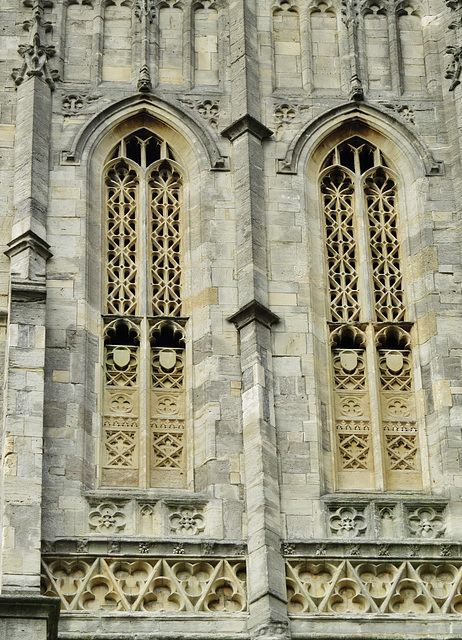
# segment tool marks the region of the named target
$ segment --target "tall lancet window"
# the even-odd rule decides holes
[[[320,188],[326,234],[326,254],[329,300],[329,324],[332,390],[332,409],[336,488],[340,490],[358,489],[421,489],[421,458],[416,413],[410,331],[411,326],[407,319],[402,272],[399,227],[397,178],[380,149],[358,137],[353,137],[335,147],[324,162],[320,176]]]
[[[112,151],[104,169],[105,229],[106,255],[104,335],[104,372],[101,482],[102,486],[137,487],[184,487],[186,482],[185,381],[185,346],[182,298],[182,172],[168,144],[145,128],[121,139]]]

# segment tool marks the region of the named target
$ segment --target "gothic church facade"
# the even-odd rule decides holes
[[[2,364],[0,637],[40,640],[212,640],[384,640],[393,638],[447,640],[462,639],[462,208],[462,2],[453,0],[3,0],[0,9],[0,244],[0,345]]]

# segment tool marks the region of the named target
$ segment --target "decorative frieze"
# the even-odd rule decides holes
[[[293,617],[318,613],[335,615],[347,613],[364,614],[368,613],[413,616],[437,614],[454,615],[462,615],[462,562],[377,561],[343,560],[326,559],[322,561],[315,559],[290,560],[286,561],[288,606],[289,614]]]
[[[88,94],[77,92],[66,94],[62,94],[61,106],[62,114],[66,117],[75,116],[86,112],[89,105],[93,102],[95,102],[101,98],[101,94]]]
[[[326,516],[328,520],[328,531],[330,536],[334,538],[358,538],[384,540],[407,539],[434,540],[444,535],[445,529],[444,503],[417,504],[400,502],[386,502],[376,501],[362,502],[348,501],[345,505],[336,501],[326,505]]]
[[[274,104],[273,115],[273,119],[276,123],[275,136],[277,140],[281,139],[284,132],[291,124],[297,124],[304,119],[301,116],[310,109],[310,106],[306,104],[301,104],[294,102],[277,102]]]
[[[240,613],[246,610],[246,570],[244,562],[224,559],[219,560],[132,558],[119,559],[86,557],[82,558],[48,558],[43,562],[42,594],[61,598],[61,610],[66,612],[99,611],[126,611],[150,614],[154,612],[167,612]]]
[[[88,553],[88,546],[89,542],[87,538],[83,538],[76,541],[76,552],[79,553]]]

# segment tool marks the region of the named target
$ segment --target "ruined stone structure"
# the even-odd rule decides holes
[[[9,640],[247,640],[462,639],[462,276],[460,223],[462,195],[462,0],[2,0],[0,8],[0,241],[0,343],[2,362],[0,637]]]

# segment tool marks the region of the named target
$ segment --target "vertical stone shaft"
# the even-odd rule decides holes
[[[232,141],[237,217],[237,268],[239,311],[230,319],[239,330],[241,348],[243,437],[246,483],[246,507],[248,518],[249,607],[250,611],[249,629],[264,636],[268,632],[278,635],[286,632],[287,612],[284,579],[284,563],[280,550],[281,531],[273,389],[271,358],[271,325],[278,318],[268,310],[267,257],[263,140],[272,134],[260,121],[260,105],[255,4],[253,0],[234,0],[230,7],[232,103],[233,124],[222,133]],[[283,623],[276,630],[273,623]]]
[[[46,239],[46,206],[48,193],[51,99],[50,87],[38,76],[33,76],[19,85],[17,99],[17,122],[15,144],[15,182],[14,186],[15,216],[12,237],[7,253],[11,259],[10,272],[11,277],[9,311],[8,344],[4,413],[4,428],[2,441],[3,461],[1,480],[2,553],[2,591],[15,590],[38,591],[40,584],[41,509],[42,495],[43,402],[45,345],[45,265],[49,254]]]
[[[350,99],[359,100],[363,100],[363,93],[359,49],[358,26],[358,9],[355,0],[348,0],[345,4],[345,17],[344,21],[347,27],[350,70]]]
[[[229,9],[230,21],[230,59],[232,91],[231,104],[233,123],[245,116],[249,115],[258,120],[260,116],[259,70],[258,63],[256,18],[256,8],[254,0],[231,0]]]

